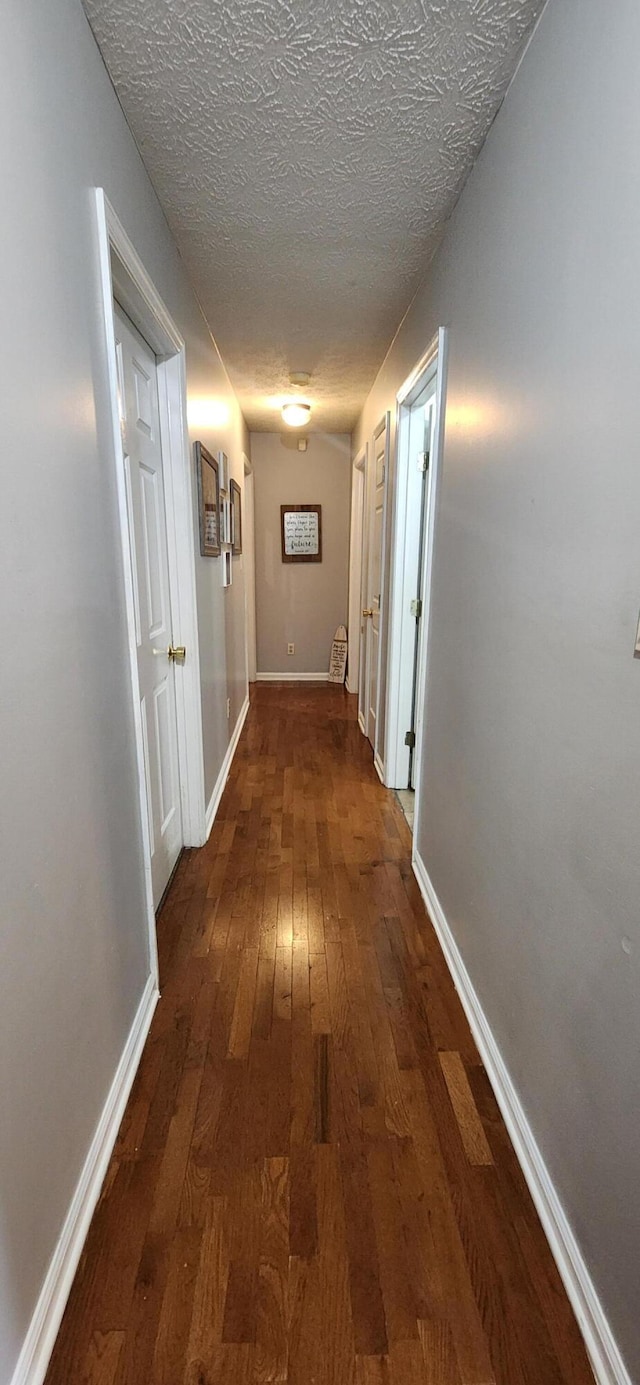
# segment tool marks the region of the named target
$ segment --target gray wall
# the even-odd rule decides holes
[[[203,434],[212,446],[226,446],[240,474],[240,451],[248,444],[237,406],[77,0],[5,0],[0,51],[0,147],[2,297],[0,447],[2,471],[0,617],[3,657],[0,721],[2,756],[0,947],[0,1380],[8,1383],[144,986],[148,961],[125,619],[114,482],[107,447],[107,395],[100,315],[92,187],[102,184],[187,341],[190,400],[225,403],[229,423]],[[198,560],[198,592],[204,679],[203,694],[207,782],[210,792],[227,747],[226,691],[239,706],[245,669],[226,664],[225,647],[244,660],[243,643],[226,625],[243,620],[241,580],[226,605],[216,564]]]
[[[632,658],[640,595],[640,275],[638,260],[640,241],[640,7],[635,0],[551,0],[458,206],[437,256],[367,402],[353,445],[361,445],[441,322],[450,329],[450,361],[444,469],[438,520],[419,847],[635,1381],[640,1379],[640,1061],[640,662]]]
[[[328,670],[331,642],[337,625],[347,622],[348,555],[350,512],[350,439],[348,435],[310,434],[307,453],[299,453],[295,435],[252,433],[251,444],[255,484],[257,672],[320,673]],[[280,504],[305,503],[322,504],[323,563],[283,564],[281,554]],[[287,643],[295,642],[295,655],[287,656]]]

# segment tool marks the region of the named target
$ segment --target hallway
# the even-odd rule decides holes
[[[351,698],[340,687],[268,684],[253,687],[251,709],[209,844],[184,856],[159,921],[162,995],[47,1376],[47,1385],[250,1385],[270,1381],[321,1385],[584,1385],[592,1379],[579,1334],[410,869],[410,833],[396,800],[375,775]]]

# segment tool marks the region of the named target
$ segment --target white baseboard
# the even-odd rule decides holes
[[[219,805],[228,777],[235,752],[250,705],[248,694],[241,710],[224,758],[210,801],[206,808],[205,823],[205,842],[209,838]]]
[[[42,1385],[84,1244],[98,1199],[158,999],[156,980],[149,976],[76,1188],[42,1287],[10,1385]]]
[[[374,766],[382,784],[385,785],[384,772],[384,765],[377,752],[374,756]]]
[[[582,1253],[565,1213],[493,1034],[425,866],[418,853],[414,852],[412,863],[414,872],[460,998],[515,1151],[584,1339],[598,1385],[632,1385]]]
[[[358,715],[358,724],[361,730],[362,734],[366,736],[366,729],[365,722],[363,714],[359,712]]]
[[[257,681],[285,681],[289,682],[310,681],[328,681],[329,675],[327,671],[323,672],[299,672],[295,673],[289,672],[257,672],[256,677]]]

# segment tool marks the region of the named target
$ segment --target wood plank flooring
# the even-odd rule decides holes
[[[47,1385],[244,1385],[586,1385],[593,1380],[576,1326],[410,868],[410,835],[395,796],[381,787],[356,721],[354,698],[331,686],[258,684],[252,691],[252,706],[209,844],[184,856],[159,920],[162,995],[47,1375]]]

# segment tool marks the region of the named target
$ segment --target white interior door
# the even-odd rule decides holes
[[[388,421],[386,415],[374,436],[370,457],[369,518],[369,536],[368,587],[365,621],[368,629],[367,645],[368,692],[367,696],[366,733],[375,751],[376,745],[380,664],[381,605],[383,565],[386,475],[388,440]]]
[[[166,522],[156,363],[153,352],[120,308],[114,304],[114,317],[122,440],[126,490],[136,634],[139,693],[143,734],[147,816],[154,908],[160,902],[183,843],[177,735],[174,660],[168,650],[173,648],[171,623]]]

